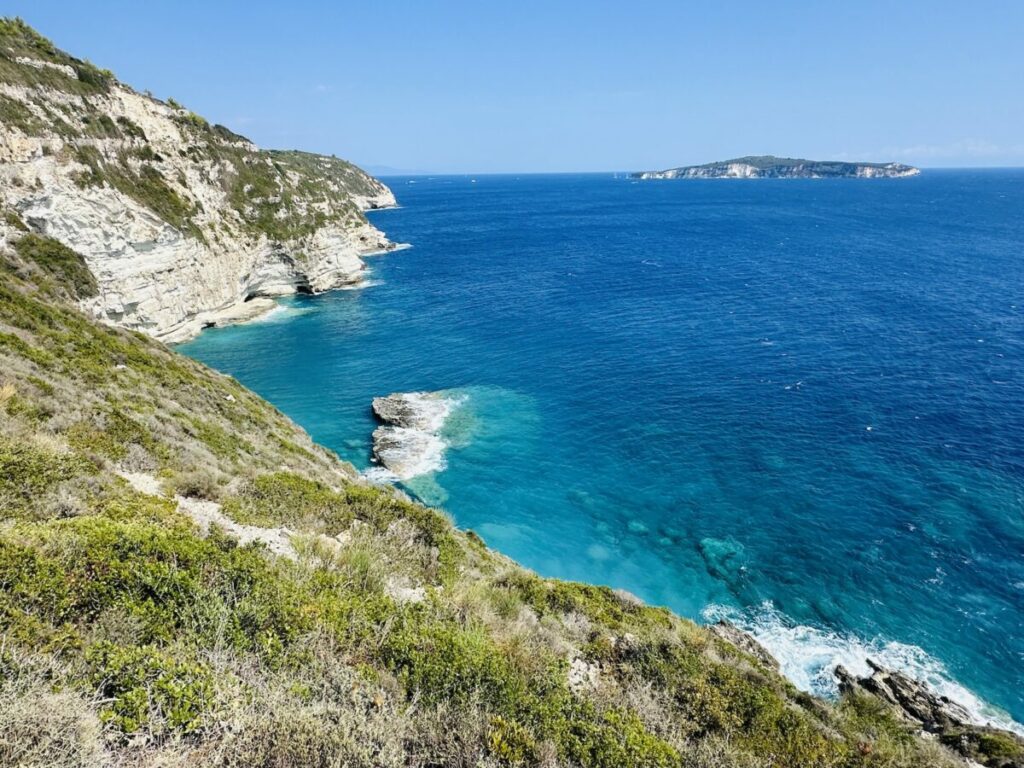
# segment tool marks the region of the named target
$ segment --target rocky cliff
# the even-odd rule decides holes
[[[642,179],[761,178],[798,178],[813,179],[846,177],[851,178],[899,178],[918,175],[920,169],[897,163],[881,163],[825,161],[818,161],[770,156],[748,156],[741,158],[695,166],[680,167],[659,171],[648,171],[633,173],[632,177]]]
[[[83,255],[99,286],[95,295],[85,300],[85,308],[92,316],[170,341],[186,339],[204,327],[259,311],[268,301],[251,300],[299,291],[316,292],[359,281],[364,265],[360,257],[395,247],[362,215],[365,210],[395,204],[391,190],[356,167],[336,158],[296,152],[266,151],[220,125],[213,125],[171,100],[161,101],[118,82],[112,74],[62,52],[19,20],[0,21],[0,187],[4,201],[37,233],[55,238]]]
[[[905,722],[938,739],[941,743],[960,754],[972,764],[981,764],[995,768],[1024,768],[1024,738],[1016,734],[975,723],[968,712],[961,705],[931,691],[928,686],[897,671],[885,668],[868,659],[871,675],[859,679],[840,665],[835,671],[842,691],[847,696],[869,696],[881,702]]]

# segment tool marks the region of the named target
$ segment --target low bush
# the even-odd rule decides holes
[[[346,494],[337,492],[320,483],[291,472],[277,472],[260,475],[244,484],[238,495],[225,501],[224,511],[237,521],[242,523],[265,526],[301,526],[313,529],[320,527],[332,534],[348,528],[356,513]]]
[[[209,708],[213,694],[213,683],[209,669],[198,663],[183,661],[180,652],[173,654],[150,647],[120,647],[105,642],[86,649],[85,660],[89,668],[92,687],[105,701],[100,710],[101,719],[126,735],[131,735],[144,728],[151,735],[158,736],[173,730],[189,733],[200,728],[202,714]]]
[[[32,233],[27,233],[14,242],[15,250],[21,258],[33,262],[49,276],[66,288],[74,298],[87,298],[97,295],[98,286],[94,276],[87,266],[83,257],[57,240]]]
[[[77,455],[57,453],[39,448],[25,441],[16,442],[0,437],[0,517],[30,514],[34,508],[40,507],[42,498],[59,484],[76,476],[93,470],[92,466]]]

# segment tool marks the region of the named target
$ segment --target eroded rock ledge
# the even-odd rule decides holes
[[[835,672],[843,693],[870,695],[890,706],[905,721],[936,737],[945,745],[973,762],[993,768],[1024,768],[1024,739],[1007,731],[973,723],[968,711],[947,697],[936,695],[925,684],[897,671],[887,669],[868,659],[872,672],[869,676],[858,678],[840,665]]]

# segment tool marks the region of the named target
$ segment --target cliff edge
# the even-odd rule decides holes
[[[84,303],[85,310],[95,317],[169,341],[185,340],[206,326],[249,313],[251,299],[297,292],[319,292],[358,281],[364,265],[360,257],[395,247],[363,215],[364,210],[396,204],[388,187],[342,159],[299,152],[265,151],[221,125],[213,125],[170,99],[165,102],[121,84],[113,74],[63,52],[18,19],[0,21],[0,187],[5,205],[15,210],[36,233],[54,238],[82,254],[99,287]]]

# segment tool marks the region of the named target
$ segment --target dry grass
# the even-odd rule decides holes
[[[1,651],[0,682],[0,765],[27,768],[76,768],[80,766],[101,765],[107,757],[102,738],[102,725],[96,713],[96,703],[72,691],[54,691],[52,681],[54,673],[44,659],[32,658],[13,651]]]

